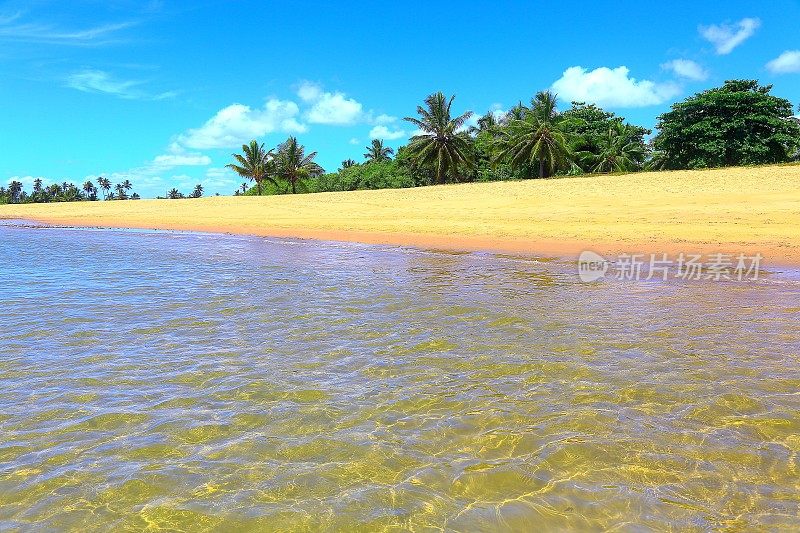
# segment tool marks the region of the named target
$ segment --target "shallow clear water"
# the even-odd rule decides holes
[[[0,227],[0,529],[109,529],[313,529],[358,530],[403,529],[510,530],[553,528],[687,529],[800,527],[800,288],[795,271],[748,283],[578,282],[572,264],[481,254],[453,254],[347,244],[298,242],[218,235]]]

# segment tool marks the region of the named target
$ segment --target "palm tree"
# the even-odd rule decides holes
[[[132,185],[129,179],[125,179],[121,184],[124,190],[127,191],[131,189],[132,189]]]
[[[10,203],[14,203],[18,202],[21,194],[23,190],[23,184],[18,181],[11,181],[8,188],[9,200]]]
[[[278,146],[276,160],[277,174],[288,182],[286,184],[291,186],[292,193],[296,193],[296,186],[298,181],[310,177],[318,176],[324,173],[322,167],[313,161],[318,152],[312,152],[306,156],[304,146],[299,144],[294,136],[290,136],[285,142]]]
[[[63,192],[62,188],[59,184],[55,183],[50,185],[45,189],[47,194],[49,195],[51,199],[55,201],[59,201],[59,198]]]
[[[373,139],[370,146],[366,147],[367,151],[364,155],[364,158],[369,162],[382,162],[391,160],[390,156],[394,154],[394,150],[390,147],[385,147],[382,140],[377,139]]]
[[[343,169],[349,168],[355,166],[357,163],[352,159],[348,158],[342,162],[341,167]]]
[[[591,172],[623,172],[635,170],[640,167],[645,158],[645,148],[636,138],[632,127],[621,122],[614,122],[605,134],[598,139],[597,146],[600,152],[596,153],[585,151],[577,154],[582,160],[589,164]]]
[[[167,197],[170,199],[179,199],[183,197],[183,195],[175,188],[174,188],[169,191],[168,190]]]
[[[458,177],[460,169],[468,170],[474,167],[471,140],[467,134],[460,131],[473,112],[468,111],[455,118],[451,118],[451,108],[455,95],[448,100],[440,91],[425,98],[425,107],[417,106],[417,112],[421,118],[407,117],[403,119],[419,127],[420,134],[412,137],[407,149],[413,162],[421,167],[434,168],[436,183],[443,183],[448,175]]]
[[[272,150],[265,151],[263,143],[259,145],[256,140],[252,140],[248,145],[243,145],[242,148],[244,155],[238,154],[232,154],[236,162],[225,166],[232,169],[241,176],[256,182],[258,190],[258,194],[262,195],[262,182],[266,180],[277,186],[276,181],[269,175],[274,171],[272,161],[274,155]]]
[[[203,193],[203,188],[202,184],[197,184],[193,191],[191,195],[193,199],[194,198],[198,198],[202,197]]]
[[[102,177],[98,177],[96,181],[98,185],[103,192],[104,196],[104,199],[108,200],[108,195],[111,189],[111,183],[109,179]]]
[[[547,177],[572,163],[573,152],[571,146],[571,136],[564,127],[568,125],[567,120],[562,120],[556,108],[556,95],[547,90],[537,94],[532,101],[532,107],[517,112],[511,117],[500,141],[501,149],[496,159],[508,159],[514,169],[538,165],[539,178]]]
[[[140,199],[140,195],[138,193],[134,192],[131,196],[131,200],[138,200]]]
[[[87,180],[83,185],[82,188],[86,195],[89,200],[95,200],[97,191],[93,183]]]
[[[247,191],[247,183],[242,183],[240,187],[241,189],[241,194],[245,194]]]
[[[117,192],[117,197],[119,200],[123,200],[127,199],[126,193],[126,189],[124,183],[119,183],[115,185],[115,189]]]

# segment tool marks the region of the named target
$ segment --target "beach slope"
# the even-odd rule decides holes
[[[602,253],[763,253],[766,262],[800,265],[800,164],[696,171],[677,171],[435,186],[411,189],[253,197],[214,197],[180,200],[150,200],[11,205],[0,205],[0,218],[33,220],[57,225],[189,230],[403,245],[452,250],[479,250],[546,255],[573,256],[586,248]]]

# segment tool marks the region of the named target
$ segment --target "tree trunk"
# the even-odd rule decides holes
[[[261,196],[262,194],[262,184],[261,180],[258,180],[256,181],[257,185],[258,195]]]
[[[545,170],[544,159],[540,159],[539,162],[539,177],[542,178],[546,177],[545,174]]]
[[[291,182],[292,193],[295,194],[296,194],[296,179],[293,179]]]

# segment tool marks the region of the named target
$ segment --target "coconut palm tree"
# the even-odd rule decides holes
[[[274,155],[273,150],[265,150],[263,143],[259,144],[255,139],[249,143],[242,146],[243,155],[239,154],[232,154],[236,162],[225,166],[231,169],[241,176],[255,182],[257,186],[258,194],[262,195],[262,184],[265,179],[277,187],[277,182],[270,176],[274,171],[274,166],[273,161]]]
[[[352,167],[356,165],[357,163],[352,159],[347,159],[343,161],[342,160],[341,168],[344,169]]]
[[[117,192],[117,197],[119,200],[123,200],[127,199],[126,190],[124,183],[119,183],[115,185],[115,189]]]
[[[370,146],[366,147],[367,151],[364,155],[364,158],[369,162],[382,162],[391,160],[390,156],[394,154],[394,148],[384,146],[383,141],[378,139],[373,139]]]
[[[125,179],[121,184],[123,188],[126,192],[132,189],[132,185],[129,179]]]
[[[571,144],[572,138],[565,128],[568,124],[567,120],[562,120],[556,108],[556,95],[548,91],[542,91],[533,98],[531,108],[516,112],[510,117],[500,142],[501,149],[497,156],[498,160],[506,159],[514,169],[538,166],[538,174],[540,178],[547,177],[554,174],[557,170],[571,165],[574,156]]]
[[[183,195],[175,188],[174,188],[169,191],[168,190],[167,197],[170,199],[179,199],[183,197]]]
[[[471,140],[467,134],[461,131],[472,112],[468,111],[454,118],[451,115],[451,107],[455,96],[451,96],[448,100],[443,93],[439,92],[428,96],[425,100],[425,107],[417,106],[419,118],[405,117],[405,120],[415,125],[420,130],[419,134],[412,137],[407,149],[413,163],[422,168],[433,168],[436,183],[444,183],[448,175],[458,179],[461,170],[469,170],[474,167]]]
[[[318,152],[312,152],[306,155],[304,146],[298,143],[294,136],[290,136],[285,142],[278,146],[276,158],[275,157],[277,175],[287,181],[287,187],[291,186],[292,193],[296,193],[297,182],[308,177],[315,177],[324,173],[322,167],[313,161]]]
[[[104,199],[108,200],[108,195],[111,189],[111,183],[109,179],[102,177],[98,177],[96,181],[100,189],[103,191]]]
[[[598,138],[597,145],[599,151],[595,153],[587,151],[577,153],[581,160],[587,163],[591,171],[604,173],[611,172],[623,172],[636,170],[642,166],[646,154],[644,147],[637,139],[632,127],[621,122],[614,122],[605,134]]]
[[[247,191],[247,183],[245,183],[243,182],[240,187],[241,189],[241,194],[245,194]]]
[[[97,196],[97,190],[93,183],[87,180],[83,185],[82,188],[86,195],[89,200],[96,200]]]
[[[23,190],[23,185],[21,182],[14,180],[16,181],[11,181],[7,190],[9,197],[9,203],[15,203],[19,201],[21,194]]]
[[[198,198],[202,197],[204,189],[203,188],[202,184],[197,184],[193,191],[191,195],[192,198]]]

